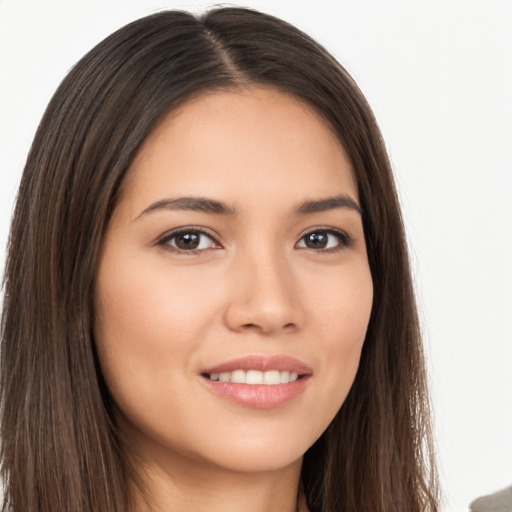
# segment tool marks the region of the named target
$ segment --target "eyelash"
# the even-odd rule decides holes
[[[322,233],[330,235],[334,235],[338,240],[339,244],[334,247],[326,249],[318,249],[306,248],[322,254],[328,253],[335,253],[340,252],[352,246],[354,241],[346,232],[330,227],[317,226],[313,229],[309,230],[300,237],[299,241],[305,240],[305,237],[314,233]]]
[[[157,241],[156,245],[174,253],[190,255],[198,255],[205,251],[205,249],[188,250],[184,250],[171,246],[169,242],[180,235],[195,233],[193,234],[203,235],[211,239],[216,246],[219,246],[214,248],[220,248],[221,246],[214,236],[202,228],[192,226],[188,226],[169,232]]]
[[[203,228],[188,226],[168,233],[158,240],[155,245],[172,252],[180,254],[193,255],[199,255],[209,248],[202,249],[186,250],[171,246],[169,242],[180,235],[187,234],[192,234],[203,235],[209,238],[216,246],[211,248],[220,248],[222,247],[215,237]],[[325,249],[317,249],[305,247],[302,249],[309,249],[317,253],[336,253],[352,246],[354,241],[348,234],[340,230],[335,229],[331,227],[326,227],[318,226],[301,235],[298,243],[303,240],[309,235],[316,233],[321,233],[329,235],[333,235],[338,239],[339,243],[337,246]]]

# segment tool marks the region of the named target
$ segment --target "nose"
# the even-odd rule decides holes
[[[241,256],[233,275],[231,294],[225,312],[224,322],[230,330],[238,332],[254,332],[264,335],[269,335],[281,332],[293,332],[302,326],[304,316],[297,291],[297,277],[283,255],[256,254]]]

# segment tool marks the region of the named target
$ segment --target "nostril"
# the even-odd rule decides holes
[[[259,332],[265,333],[269,333],[275,330],[276,326],[261,325],[253,323],[247,323],[242,325],[243,330],[255,330]],[[283,325],[280,328],[287,331],[294,330],[296,329],[296,323],[290,322]]]
[[[224,321],[227,327],[231,330],[241,332],[250,332],[259,333],[264,335],[274,333],[278,331],[290,333],[299,328],[302,322],[300,309],[291,303],[270,303],[261,299],[254,295],[250,295],[249,298],[242,299],[236,298],[229,304],[224,313]]]

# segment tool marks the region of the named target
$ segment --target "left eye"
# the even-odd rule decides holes
[[[347,246],[349,243],[348,236],[338,232],[326,230],[318,230],[304,234],[296,246],[300,248],[306,248],[318,250],[324,250],[340,248]]]
[[[208,235],[200,231],[192,230],[175,233],[166,237],[159,242],[159,245],[168,246],[179,251],[189,252],[218,247],[215,241]]]

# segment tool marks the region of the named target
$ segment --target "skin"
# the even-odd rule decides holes
[[[354,380],[371,311],[373,291],[360,212],[353,208],[338,207],[319,212],[296,214],[297,207],[305,202],[343,195],[358,203],[357,188],[348,156],[331,131],[313,110],[294,97],[270,88],[255,87],[233,92],[218,92],[200,95],[171,112],[145,141],[124,181],[122,193],[106,233],[97,273],[95,337],[102,371],[116,405],[119,425],[138,457],[155,510],[295,512],[302,454],[317,440],[339,410]],[[238,404],[212,393],[201,374],[204,369],[244,355],[285,355],[299,359],[313,370],[302,393],[281,407],[261,409]],[[210,198],[227,204],[237,215],[150,207],[158,201],[180,197]],[[189,226],[206,232],[197,251],[179,249],[171,231]],[[323,248],[310,248],[304,234],[318,232],[328,244]],[[340,231],[343,237],[327,233],[328,228]],[[137,510],[147,510],[140,500]]]

